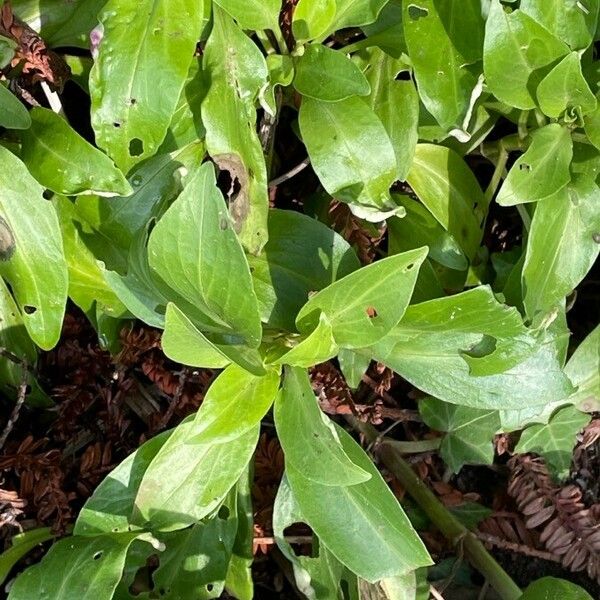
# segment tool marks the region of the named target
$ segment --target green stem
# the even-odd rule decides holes
[[[521,590],[490,554],[479,540],[447,510],[426,485],[422,482],[409,465],[402,458],[399,451],[392,445],[388,443],[382,443],[379,448],[379,454],[386,468],[390,470],[442,534],[454,545],[459,547],[469,561],[487,580],[503,600],[518,600],[522,594]],[[369,442],[375,441],[379,436],[378,432],[370,425],[359,421],[353,417],[347,417],[354,429],[363,433]]]
[[[391,447],[401,454],[412,454],[431,451],[439,449],[442,438],[437,438],[414,441],[400,441],[384,438],[382,443]]]
[[[504,147],[501,142],[499,145],[499,154],[496,162],[495,169],[489,184],[484,194],[485,204],[488,207],[497,190],[504,173],[509,155],[508,151]]]

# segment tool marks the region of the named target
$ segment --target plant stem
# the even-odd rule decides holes
[[[383,463],[390,470],[442,534],[454,545],[458,545],[468,560],[487,580],[503,600],[518,600],[522,594],[521,590],[490,554],[479,540],[447,510],[431,491],[419,478],[393,445],[386,443],[379,445],[379,454]],[[371,425],[363,423],[353,417],[346,417],[354,429],[360,432],[371,442],[377,439],[379,433]]]
[[[384,438],[382,443],[391,447],[401,454],[412,454],[431,451],[439,449],[442,438],[437,438],[414,441],[398,441]]]
[[[484,194],[486,208],[488,207],[492,200],[496,192],[504,173],[509,155],[509,154],[502,144],[501,142],[499,145],[499,155],[495,165],[495,169],[489,184]]]

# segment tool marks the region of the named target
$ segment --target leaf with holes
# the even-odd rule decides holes
[[[403,211],[392,201],[389,190],[396,177],[396,158],[393,147],[384,126],[372,110],[357,96],[339,102],[328,103],[308,98],[303,99],[299,115],[300,130],[314,169],[325,189],[332,195],[348,203],[355,215],[377,222],[392,214],[397,214]]]
[[[91,145],[76,133],[63,118],[48,109],[34,108],[31,113],[32,124],[22,136],[21,158],[33,176],[45,187],[59,194],[68,195],[91,194],[108,197],[129,195],[134,191],[121,172],[105,154]]]
[[[368,481],[354,485],[343,487],[322,484],[307,479],[306,475],[290,465],[285,466],[290,487],[306,523],[310,526],[330,552],[352,571],[367,580],[373,582],[386,577],[403,574],[431,563],[428,553],[393,494],[365,452],[343,429],[336,427],[343,450],[354,463],[372,476]],[[352,527],[348,527],[348,515],[352,515]],[[329,507],[328,511],[323,511],[323,506]]]
[[[597,101],[582,73],[582,68],[578,52],[572,52],[562,59],[540,83],[536,93],[538,102],[542,111],[549,117],[557,118],[565,113],[565,119],[574,120],[579,116],[593,112],[597,106]]]
[[[384,126],[392,143],[396,157],[397,167],[396,176],[398,180],[404,181],[408,175],[413,159],[418,137],[419,98],[415,85],[412,81],[396,80],[399,73],[405,69],[401,61],[394,59],[378,48],[371,48],[366,66],[366,75],[371,88],[369,103]]]
[[[43,189],[29,173],[25,165],[8,150],[0,145],[0,161],[4,167],[0,173],[0,275],[10,284],[21,313],[25,327],[35,343],[43,349],[50,350],[57,342],[60,334],[67,296],[68,284],[67,266],[58,219],[53,207],[43,196]]]
[[[401,319],[412,295],[419,269],[427,254],[427,248],[421,248],[392,256],[367,266],[333,283],[328,287],[311,297],[299,312],[296,321],[298,328],[301,332],[311,332],[319,325],[319,316],[322,311],[331,323],[334,339],[339,346],[348,348],[368,346],[375,343],[390,331]]]
[[[527,331],[517,310],[497,302],[489,288],[478,287],[457,295],[428,301],[409,307],[399,325],[373,347],[360,350],[361,354],[367,355],[391,368],[421,390],[446,402],[479,409],[520,409],[524,406],[532,407],[567,398],[572,393],[573,388],[561,368],[553,340],[535,336]],[[477,375],[470,373],[474,360],[483,362],[477,367],[485,374]]]
[[[164,139],[186,79],[203,22],[204,3],[191,0],[144,0],[140,2],[117,0],[108,0],[99,16],[102,29],[98,54],[90,75],[90,88],[92,103],[92,122],[98,145],[105,150],[123,172],[127,173],[136,163],[153,155]],[[160,85],[160,94],[148,94],[156,85]]]
[[[203,69],[210,82],[210,86],[202,103],[201,113],[206,132],[206,145],[209,153],[220,169],[229,172],[232,180],[237,182],[240,190],[228,200],[236,231],[240,234],[245,246],[253,253],[259,253],[267,240],[267,218],[268,204],[266,167],[261,143],[256,132],[257,115],[254,103],[261,89],[266,86],[268,71],[266,61],[258,48],[223,10],[214,5],[213,10],[214,25],[204,50]]]
[[[235,519],[227,519],[216,516],[201,522],[196,523],[189,528],[161,535],[159,540],[165,545],[165,549],[159,556],[159,565],[152,575],[155,588],[159,590],[160,596],[166,600],[177,600],[191,596],[197,600],[207,600],[220,597],[223,590],[236,532],[237,524]]]
[[[497,201],[501,206],[506,206],[548,199],[553,200],[552,196],[559,192],[570,182],[571,176],[569,168],[573,155],[573,148],[570,134],[568,129],[557,124],[553,123],[535,131],[531,137],[531,142],[525,153],[517,159],[499,191]]]
[[[482,60],[484,29],[484,20],[482,16],[480,0],[464,0],[459,3],[424,0],[418,2],[403,0],[403,20],[406,43],[412,62],[421,100],[427,109],[445,130],[457,130],[458,135],[464,135],[470,120],[473,99],[481,94],[481,87],[478,83],[477,71],[468,67]]]
[[[106,598],[108,594],[112,595],[120,580],[128,549],[135,540],[141,537],[140,533],[130,533],[106,534],[91,538],[79,536],[67,537],[53,545],[41,563],[21,574],[15,581],[8,596],[10,600],[30,600],[34,598],[52,598],[52,600],[68,600],[72,598]],[[143,534],[146,541],[153,540],[148,534]],[[69,568],[64,568],[67,563]]]

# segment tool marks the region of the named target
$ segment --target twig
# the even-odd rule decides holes
[[[406,409],[393,409],[385,407],[382,407],[382,417],[385,411],[390,411],[386,413],[392,418],[399,421],[406,421],[421,422],[422,420],[418,412],[418,411]],[[386,392],[378,389],[377,383],[372,378],[365,373],[362,377],[362,381],[368,385],[375,394],[379,396],[383,400],[390,405],[396,405],[397,401],[392,396]]]
[[[479,539],[486,543],[488,543],[504,550],[508,550],[529,556],[553,562],[560,563],[562,559],[550,552],[541,551],[522,544],[511,542],[483,532],[476,531],[475,534]]]
[[[394,447],[386,442],[380,445],[379,455],[386,467],[398,480],[443,535],[455,546],[461,545],[465,558],[485,577],[503,600],[518,600],[522,594],[521,590],[490,554],[480,540],[449,512],[426,485],[419,478],[413,470]],[[378,433],[375,428],[348,415],[346,418],[353,428],[364,435],[369,442],[377,438]]]
[[[278,186],[284,182],[292,178],[298,174],[308,166],[310,165],[310,158],[307,158],[286,173],[276,178],[269,182],[269,187],[273,188]]]
[[[25,401],[28,389],[27,378],[25,374],[28,371],[24,370],[24,374],[23,379],[19,387],[19,389],[16,403],[0,437],[0,450],[2,449],[19,416],[22,407]]]
[[[444,598],[440,592],[432,585],[430,585],[429,589],[431,596],[437,600],[444,600]]]
[[[165,413],[161,419],[159,426],[160,429],[166,428],[176,409],[180,401],[186,384],[188,380],[188,368],[183,368],[179,374],[179,381],[174,395]]]

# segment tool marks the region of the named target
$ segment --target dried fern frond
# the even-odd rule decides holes
[[[540,540],[548,551],[560,557],[563,565],[573,571],[586,571],[591,578],[600,581],[600,523],[597,518],[598,510],[594,507],[588,509],[582,501],[582,492],[576,485],[558,486],[553,483],[543,460],[526,455],[516,455],[508,462],[511,472],[508,492],[515,500],[519,509],[526,518],[525,524],[528,528],[540,530]]]

